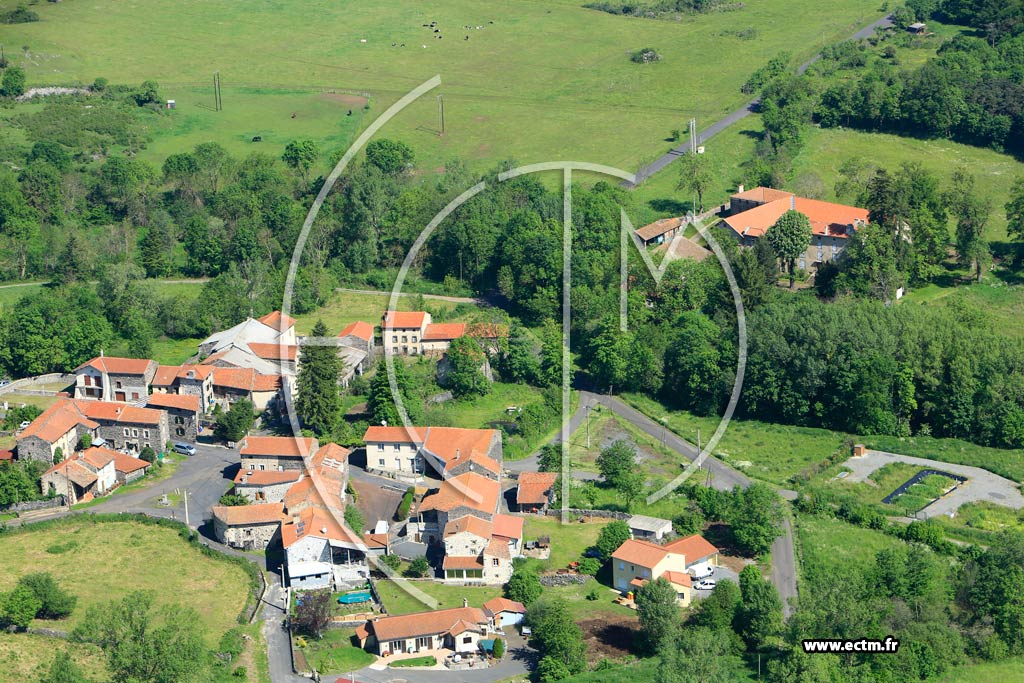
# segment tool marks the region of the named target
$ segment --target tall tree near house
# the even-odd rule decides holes
[[[714,181],[715,177],[707,154],[695,154],[686,154],[681,160],[680,176],[676,189],[692,192],[697,195],[697,204],[695,208],[695,213],[702,213],[704,210],[703,197]]]
[[[291,621],[299,632],[316,638],[320,638],[330,622],[332,607],[332,599],[331,592],[326,589],[303,592],[301,601],[296,607]]]
[[[775,587],[764,579],[756,565],[751,564],[746,566],[740,573],[740,588],[742,602],[737,615],[738,631],[752,648],[761,648],[773,637],[779,634],[782,628],[782,602]]]
[[[653,654],[661,650],[664,645],[676,637],[680,624],[680,615],[676,591],[664,577],[660,577],[653,581],[648,581],[636,591],[635,598],[639,621],[641,646],[647,652]]]
[[[812,234],[809,220],[806,215],[794,210],[789,210],[781,216],[778,220],[766,233],[765,237],[778,256],[786,262],[791,290],[795,284],[795,267],[796,259],[805,252],[810,243]]]
[[[299,371],[297,381],[298,396],[296,402],[296,410],[304,425],[320,435],[329,433],[337,421],[340,410],[340,398],[338,383],[343,367],[343,362],[338,353],[338,347],[318,344],[308,344],[301,347],[299,357]],[[319,319],[312,331],[312,337],[327,338],[330,334],[323,321]]]
[[[1006,214],[1008,236],[1018,240],[1024,240],[1024,176],[1019,176],[1015,180],[1011,190],[1009,201],[1004,206]]]
[[[78,665],[74,662],[66,651],[61,650],[57,652],[52,663],[40,683],[89,683],[89,680],[85,676]]]
[[[449,370],[446,378],[447,384],[456,398],[468,398],[487,395],[491,388],[491,384],[484,373],[483,367],[487,361],[486,355],[476,340],[471,337],[465,336],[451,341],[447,356],[449,363]]]
[[[951,175],[950,187],[945,196],[948,206],[957,220],[956,233],[956,246],[961,262],[974,270],[977,281],[981,281],[985,268],[991,257],[989,246],[983,235],[992,209],[991,200],[977,196],[975,178],[967,172],[965,168],[959,166]]]
[[[636,447],[627,441],[623,440],[618,440],[602,450],[596,459],[596,463],[602,476],[610,485],[615,486],[621,477],[635,469],[637,452]]]
[[[217,421],[216,430],[219,436],[228,441],[237,442],[244,438],[255,422],[253,403],[246,399],[241,399],[232,404],[228,411],[221,414]]]

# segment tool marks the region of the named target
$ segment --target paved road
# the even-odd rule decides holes
[[[760,98],[756,98],[696,134],[698,145],[702,145],[712,137],[756,111],[760,103]],[[638,182],[642,182],[663,169],[677,159],[689,153],[691,143],[687,142],[672,149],[651,163],[639,169],[636,174]],[[870,36],[878,29],[893,25],[891,19],[887,16],[872,23],[854,34],[850,39],[859,40]],[[797,72],[802,75],[812,64],[820,59],[820,53],[798,67]],[[629,183],[622,183],[627,187],[634,187]]]
[[[981,468],[942,462],[935,460],[871,450],[862,456],[849,458],[842,466],[852,470],[845,480],[855,482],[865,481],[871,473],[888,464],[899,462],[964,476],[968,479],[953,491],[932,503],[919,512],[917,516],[927,518],[953,514],[964,504],[974,502],[987,502],[1018,510],[1024,508],[1024,498],[1017,483]]]
[[[783,526],[784,533],[773,542],[771,549],[772,564],[769,578],[772,584],[776,586],[783,604],[783,616],[788,619],[794,609],[792,604],[798,596],[798,580],[796,569],[795,547],[793,541],[793,532],[790,520],[787,517],[784,521]]]
[[[695,445],[683,439],[663,425],[616,397],[580,390],[578,407],[569,420],[570,434],[574,433],[586,420],[587,406],[601,405],[629,423],[691,461],[697,457],[698,451]],[[784,614],[788,617],[792,611],[789,601],[797,597],[798,592],[796,558],[792,527],[787,519],[783,528],[784,534],[776,539],[771,548],[772,565],[770,579],[778,590],[784,604]],[[709,455],[702,464],[702,470],[711,473],[711,487],[721,490],[731,490],[737,486],[745,488],[752,484],[751,478]],[[512,472],[536,471],[538,454],[536,453],[522,460],[505,462],[504,468]],[[796,494],[788,490],[778,490],[779,494],[784,498],[792,500]],[[574,478],[583,479],[593,477],[591,473],[573,472]],[[561,432],[550,442],[561,443]]]
[[[523,639],[512,628],[506,628],[507,654],[498,665],[485,669],[459,671],[429,670],[389,669],[378,664],[355,672],[354,677],[358,683],[389,683],[403,681],[409,683],[489,683],[493,681],[501,681],[515,677],[525,678],[535,666],[536,652],[527,648]],[[336,679],[332,676],[325,676],[323,681],[344,683],[352,679],[348,676],[341,676]]]

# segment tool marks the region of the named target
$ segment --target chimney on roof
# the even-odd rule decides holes
[[[791,201],[791,205],[790,209],[795,211],[795,195],[791,195],[790,199]]]
[[[468,599],[464,597],[463,600],[463,607],[466,608],[468,607]]]
[[[320,530],[322,534],[327,534],[328,530],[326,526],[320,528],[322,529]]]
[[[455,459],[456,461],[459,460],[460,456],[460,450],[458,447],[456,450]]]
[[[744,192],[745,188],[744,189],[744,184],[740,183],[737,187],[737,194],[741,194]]]

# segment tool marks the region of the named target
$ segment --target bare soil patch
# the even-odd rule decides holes
[[[362,96],[345,93],[325,93],[320,96],[324,100],[336,102],[345,106],[361,108],[367,104],[368,98]]]
[[[579,622],[587,646],[588,662],[593,663],[603,658],[621,658],[631,655],[638,629],[638,623],[635,618],[627,616],[616,616],[588,620]]]

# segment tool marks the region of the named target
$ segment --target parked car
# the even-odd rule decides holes
[[[704,563],[702,564],[694,565],[688,569],[689,572],[693,578],[698,580],[710,577],[714,574],[714,567],[709,563]]]
[[[24,421],[19,424],[19,430],[23,430],[30,426],[31,422],[29,421]]]
[[[716,585],[716,581],[713,579],[704,579],[696,583],[694,587],[698,590],[710,590],[714,589]]]
[[[183,443],[174,443],[172,450],[177,453],[189,456],[195,456],[197,451],[195,447],[189,444]]]
[[[527,626],[522,626],[521,629],[521,635],[525,637],[533,636],[532,635],[532,631],[531,627]]]
[[[7,386],[5,385],[11,384],[11,380],[6,378],[4,379],[0,379],[0,387]]]

